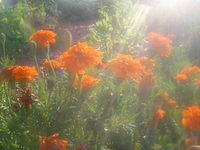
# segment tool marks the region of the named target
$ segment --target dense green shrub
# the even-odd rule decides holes
[[[24,52],[28,45],[27,37],[28,35],[27,31],[29,27],[28,26],[23,19],[20,13],[16,11],[13,9],[4,9],[0,10],[0,33],[2,33],[6,36],[0,39],[1,43],[1,54],[3,54],[2,49],[3,43],[5,39],[6,54],[11,57],[19,54]]]
[[[97,44],[103,52],[106,57],[110,57],[124,50],[129,54],[134,52],[133,49],[137,48],[137,44],[135,43],[140,43],[142,42],[142,38],[145,32],[146,26],[145,28],[145,23],[146,13],[145,15],[146,8],[140,6],[136,3],[135,5],[131,0],[122,1],[118,0],[113,0],[111,1],[102,3],[102,7],[99,11],[100,16],[100,20],[96,23],[94,27],[90,29],[90,34],[86,38],[91,44],[96,45],[93,43],[99,43],[101,44]],[[140,16],[140,20],[138,20],[138,16],[141,12],[142,13],[144,14]]]
[[[6,55],[10,57],[17,57],[20,55],[24,55],[24,54],[28,55],[30,51],[29,46],[29,41],[28,41],[30,34],[34,31],[33,27],[37,27],[42,25],[43,24],[44,24],[45,14],[44,9],[42,3],[31,3],[31,1],[19,1],[12,7],[14,8],[9,8],[9,7],[5,5],[5,7],[1,9],[0,10],[0,33],[5,36],[0,38],[0,48],[1,52],[0,56],[4,55],[3,54],[3,47],[6,47]]]

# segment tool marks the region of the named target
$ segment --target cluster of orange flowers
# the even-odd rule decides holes
[[[181,82],[185,82],[192,78],[195,73],[200,73],[200,68],[196,66],[191,66],[193,67],[187,67],[180,71],[180,73],[179,73],[174,77],[177,81]],[[197,82],[198,84],[198,79],[196,80]]]
[[[38,73],[35,68],[36,67],[20,66],[10,66],[3,68],[1,72],[1,80],[4,81],[7,79],[10,80],[17,82],[29,82],[35,79],[35,78],[38,74]]]
[[[63,67],[67,70],[75,73],[79,73],[84,71],[86,69],[92,66],[95,66],[101,63],[101,56],[100,52],[96,50],[87,44],[88,43],[83,42],[79,42],[71,47],[59,57],[60,62],[61,62]]]
[[[119,54],[116,58],[113,59],[108,62],[108,67],[114,72],[117,77],[122,78],[128,78],[136,80],[140,80],[142,75],[145,73],[145,66],[143,66],[139,60],[135,59],[130,55]]]
[[[32,36],[31,34],[30,40],[33,41],[38,44],[44,47],[46,47],[50,45],[50,43],[55,43],[56,41],[55,36],[56,38],[57,34],[51,31],[47,30],[39,30],[33,34]]]
[[[182,122],[183,126],[189,130],[194,131],[199,131],[200,129],[200,107],[196,105],[192,106],[191,106],[182,111],[182,117],[183,115]]]
[[[149,43],[149,44],[154,52],[154,53],[159,54],[162,56],[169,56],[171,54],[172,48],[172,40],[167,37],[166,37],[163,35],[151,32],[150,34],[149,32],[146,38],[146,39]]]
[[[70,141],[60,140],[55,139],[59,136],[61,135],[58,134],[54,134],[48,137],[42,136],[38,137],[40,138],[40,143],[39,150],[67,150],[67,146],[69,142]]]
[[[51,69],[52,66],[54,68],[52,69],[56,69],[61,67],[61,63],[56,60],[45,60],[42,65],[45,70],[47,70]]]
[[[80,78],[82,79],[76,78],[73,84],[73,86],[81,86],[83,88],[91,88],[91,87],[99,82],[99,79],[93,77],[88,75],[85,75]]]

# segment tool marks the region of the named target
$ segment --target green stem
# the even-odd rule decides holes
[[[78,74],[78,85],[79,83],[78,88],[79,88],[78,93],[79,97],[81,97],[82,93],[82,74]]]
[[[38,44],[34,43],[34,59],[36,66],[37,70],[39,70],[39,67],[37,59],[37,45]]]
[[[2,46],[3,50],[4,60],[6,57],[6,35],[3,33],[1,33],[1,35],[3,39]]]
[[[54,69],[50,60],[50,46],[48,46],[47,49],[47,60],[49,61],[51,69],[55,77],[56,77],[56,74]]]

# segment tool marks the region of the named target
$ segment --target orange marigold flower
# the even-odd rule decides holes
[[[160,109],[158,109],[155,114],[153,118],[152,125],[153,128],[157,128],[157,126],[160,120],[164,118],[166,114],[166,112],[164,110]]]
[[[141,79],[142,76],[145,72],[145,67],[141,64],[139,60],[133,59],[134,58],[130,55],[119,54],[116,58],[113,59],[108,62],[108,67],[110,67],[112,71],[116,74],[117,77],[122,78],[129,78],[137,80]]]
[[[56,69],[61,67],[61,63],[55,60],[45,60],[42,65],[43,66],[45,70],[47,70],[51,69],[51,65],[54,69]]]
[[[35,79],[35,78],[38,74],[38,73],[35,68],[36,67],[21,66],[15,66],[13,70],[12,68],[11,75],[13,80],[19,82],[17,81],[29,82]]]
[[[188,78],[189,77],[185,74],[178,74],[173,78],[176,80],[180,82],[185,82]]]
[[[39,150],[67,150],[67,145],[69,142],[70,141],[60,140],[55,139],[60,135],[58,134],[54,134],[48,137],[40,136],[39,139],[40,137],[40,141]]]
[[[151,32],[150,34],[149,32],[146,38],[146,39],[149,43],[149,44],[155,53],[159,54],[163,56],[169,56],[171,54],[172,46],[172,40],[167,37],[166,37],[163,35],[156,33]]]
[[[81,85],[81,87],[85,88],[89,88],[93,86],[93,85],[98,83],[99,81],[100,80],[88,75],[84,75],[84,77],[83,75],[81,79],[77,78],[76,77],[74,84],[73,82],[73,86],[80,86]],[[81,81],[81,84],[80,83]]]
[[[59,57],[60,59],[60,61],[65,69],[69,71],[77,73],[86,69],[92,66],[95,66],[101,63],[101,57],[100,52],[96,50],[87,44],[88,43],[83,42],[79,42],[71,47]]]
[[[180,71],[182,72],[179,73],[187,75],[188,76],[190,76],[194,73],[200,72],[200,68],[196,66],[191,66],[193,67],[187,67]]]
[[[35,68],[36,67],[20,66],[10,66],[3,68],[3,69],[1,73],[4,79],[2,80],[9,79],[7,80],[12,80],[17,82],[21,81],[25,82],[29,82],[35,79],[35,78],[38,74]]]
[[[189,130],[194,131],[200,130],[200,110],[199,106],[195,105],[193,106],[191,106],[182,111],[182,125]]]
[[[30,40],[33,41],[38,44],[44,47],[46,47],[50,45],[50,43],[55,43],[56,41],[55,36],[56,38],[57,34],[49,30],[38,30],[38,31],[31,35]]]
[[[196,66],[191,66],[193,67],[187,67],[181,70],[180,73],[177,74],[174,78],[178,81],[184,82],[188,80],[190,78],[192,78],[190,77],[194,75],[192,74],[199,73],[200,72],[200,68]]]

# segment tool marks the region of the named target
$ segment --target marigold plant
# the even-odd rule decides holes
[[[78,73],[92,66],[95,66],[101,63],[101,55],[99,51],[94,49],[94,48],[88,45],[88,44],[84,42],[80,42],[76,44],[69,48],[69,50],[65,51],[59,58],[60,62],[61,62],[63,67],[67,70],[76,73]]]
[[[164,35],[156,33],[151,32],[150,34],[149,32],[146,38],[146,39],[149,43],[150,47],[152,48],[153,52],[162,56],[169,56],[171,54],[172,48],[172,40],[167,37],[164,36]]]
[[[55,43],[56,41],[55,36],[56,38],[57,34],[49,30],[39,30],[37,31],[33,34],[30,36],[30,40],[33,41],[38,44],[44,47],[50,46],[50,43]]]
[[[189,107],[188,107],[184,110],[182,112],[182,125],[187,129],[193,131],[199,131],[200,129],[200,107],[196,105],[194,105]]]

